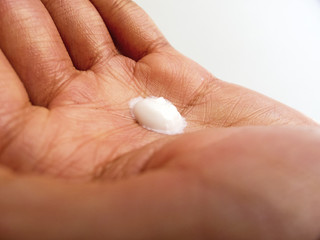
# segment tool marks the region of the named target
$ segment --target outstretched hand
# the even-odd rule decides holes
[[[152,217],[159,205],[178,208],[203,203],[194,198],[184,204],[188,192],[176,192],[172,190],[193,191],[190,197],[197,198],[198,185],[193,182],[200,172],[184,175],[184,164],[195,169],[215,168],[211,153],[205,156],[204,149],[236,133],[243,133],[241,129],[223,129],[229,127],[284,125],[304,125],[317,126],[314,122],[288,107],[252,91],[217,79],[204,69],[172,48],[147,15],[134,2],[127,0],[60,0],[21,0],[17,1],[0,0],[0,83],[0,164],[19,173],[37,174],[40,179],[27,180],[26,186],[36,193],[38,204],[45,206],[51,197],[59,202],[75,200],[85,192],[94,196],[87,201],[94,203],[100,188],[95,185],[84,189],[77,185],[66,189],[41,193],[41,189],[59,189],[61,182],[57,183],[45,179],[48,175],[65,179],[86,180],[99,179],[108,185],[101,199],[108,199],[105,210],[99,209],[101,213],[117,216],[114,224],[121,224],[122,219],[117,211],[116,200],[125,201],[128,196],[136,196],[131,206],[127,205],[127,209],[135,209],[148,202],[151,212],[142,223],[154,224],[167,218],[156,219]],[[142,128],[131,116],[128,103],[133,97],[162,96],[174,103],[188,122],[187,134],[176,137],[161,135]],[[199,162],[198,168],[187,160],[187,152],[196,159],[206,159],[206,164]],[[193,226],[191,221],[182,226],[177,218],[177,227],[173,232]],[[78,215],[89,214],[88,218],[94,226],[94,213],[85,212]],[[79,230],[78,239],[99,239],[85,234],[81,237]],[[170,161],[179,158],[172,174]],[[0,235],[2,230],[11,237],[11,231],[1,226],[0,219]],[[14,203],[6,211],[2,216],[10,216]],[[131,239],[157,239],[145,235]],[[14,178],[12,174],[4,174],[4,181]],[[132,180],[123,184],[116,182],[128,178]],[[163,169],[153,174],[147,169]],[[168,186],[167,198],[161,195]],[[154,188],[154,198],[147,194]],[[39,213],[39,219],[45,218],[45,213]],[[14,199],[18,199],[19,193],[13,192]],[[62,211],[68,204],[57,207]],[[0,208],[7,205],[0,201]],[[75,195],[65,193],[75,191]],[[245,140],[252,141],[247,136]],[[191,189],[185,184],[191,184]],[[142,201],[139,197],[147,198]]]
[[[128,105],[130,99],[139,96],[162,96],[173,102],[188,122],[187,132],[214,127],[224,127],[254,125],[312,124],[310,120],[283,105],[244,88],[220,81],[205,70],[173,49],[144,12],[131,1],[99,0],[90,1],[82,0],[73,1],[35,0],[29,1],[25,0],[15,1],[3,0],[0,4],[0,45],[4,55],[1,54],[0,88],[1,116],[0,121],[1,131],[0,162],[19,171],[44,173],[64,177],[89,178],[99,175],[100,169],[123,154],[143,146],[165,136],[153,133],[144,129],[135,122],[130,113]],[[6,56],[12,66],[6,63]]]

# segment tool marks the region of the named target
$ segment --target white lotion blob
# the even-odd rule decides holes
[[[138,97],[139,98],[132,99],[129,104],[132,113],[135,118],[140,125],[149,130],[160,133],[165,134],[171,135],[180,134],[184,132],[184,128],[188,125],[186,121],[180,114],[175,106],[171,102],[167,100],[162,97],[159,98],[155,97],[150,97],[146,98]]]

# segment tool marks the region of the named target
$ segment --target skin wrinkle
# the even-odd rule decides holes
[[[144,72],[144,73],[140,79],[141,84],[145,85],[145,89],[149,92],[149,96],[162,96],[169,99],[174,103],[176,103],[176,99],[171,99],[172,94],[168,94],[168,89],[171,90],[168,85],[174,84],[173,78],[175,80],[176,76],[173,70],[171,65],[167,65],[165,64],[159,63],[157,59],[162,57],[165,58],[168,56],[164,54],[160,54],[154,53],[156,54],[151,54],[144,58],[140,60],[137,64],[138,68],[136,69],[137,80],[140,74]],[[157,62],[157,66],[162,74],[156,78],[154,76],[153,70],[155,67],[153,62],[151,60],[152,66],[149,60],[150,58],[154,58]],[[168,71],[171,75],[169,77]],[[139,73],[137,70],[140,70]],[[156,91],[155,88],[155,84],[156,86]],[[140,67],[143,66],[144,68]],[[169,96],[167,96],[170,95],[170,99]]]
[[[106,39],[105,41],[98,44],[98,46],[96,43],[96,48],[95,52],[91,57],[86,65],[87,66],[78,66],[80,65],[75,62],[74,63],[77,69],[77,70],[86,72],[90,70],[94,71],[96,65],[101,64],[104,68],[108,63],[108,62],[115,58],[119,56],[119,52],[118,52],[115,50],[108,54],[109,55],[103,54],[101,53],[106,52],[107,48],[108,50],[107,46],[111,44],[111,42],[107,40]],[[89,34],[86,35],[90,36]]]
[[[97,141],[95,142],[100,142],[100,144],[105,144],[105,143],[97,139],[104,139],[110,138],[110,136],[116,135],[121,132],[126,128],[132,129],[132,124],[128,124],[127,126],[121,126],[123,127],[116,130],[111,130],[107,132],[99,134],[93,137],[85,142],[83,142],[76,147],[70,154],[71,155],[66,157],[66,160],[67,159],[74,155],[78,155],[76,153],[85,146],[92,142]],[[91,159],[91,164],[93,169],[97,169],[97,166],[100,167],[99,165],[106,165],[111,162],[114,161],[123,150],[120,151],[120,144],[119,146],[113,149],[112,150],[108,155],[108,156],[103,157],[106,159],[105,162],[100,163],[95,159]],[[59,171],[58,176],[64,176],[64,172],[69,169],[73,169],[73,165],[77,160],[75,159],[74,161],[70,161],[70,165],[62,165],[60,172]],[[95,170],[92,170],[93,173],[88,176],[91,179],[92,178],[90,175],[96,176]],[[123,145],[126,145],[126,142],[122,142]],[[83,176],[83,177],[87,177],[87,176]]]
[[[182,96],[177,98],[169,100],[173,101],[179,108],[185,108],[183,109],[182,110],[182,114],[186,115],[185,114],[186,109],[189,108],[191,112],[192,108],[188,106],[184,106],[183,102],[186,97],[186,95],[189,95],[189,92],[185,92],[180,90],[179,88],[178,94],[174,94],[173,92],[167,93],[169,88],[171,92],[172,87],[171,89],[168,84],[171,84],[172,86],[176,86],[178,85],[177,81],[173,81],[167,82],[166,79],[167,79],[166,75],[170,76],[170,78],[175,78],[179,80],[185,78],[180,75],[184,75],[183,73],[184,70],[176,72],[177,71],[169,68],[165,68],[162,72],[167,74],[162,77],[163,78],[156,81],[160,83],[159,86],[164,86],[159,93],[155,94],[157,95],[167,97],[166,95],[170,95],[170,96],[174,95],[176,96],[180,94]],[[193,89],[191,88],[194,83],[194,79],[191,78],[190,80],[185,80],[184,85],[186,89],[187,89],[189,81],[190,81],[190,85],[189,89]],[[175,58],[177,57],[174,57],[174,61],[180,62],[181,61]],[[192,94],[193,94],[197,91],[192,90]],[[174,73],[176,77],[171,77]],[[146,88],[148,89],[148,87],[146,84]],[[202,82],[199,84],[203,84]],[[199,88],[198,85],[197,88]],[[209,89],[206,90],[209,91]],[[182,105],[181,103],[182,100]]]
[[[8,165],[12,162],[10,162],[4,158],[3,160],[3,156],[6,151],[14,142],[19,134],[21,133],[24,127],[23,126],[24,124],[18,126],[15,124],[13,124],[13,129],[16,129],[13,131],[7,131],[4,133],[9,133],[11,134],[6,134],[1,136],[0,153],[0,159],[1,159],[0,163],[3,164]],[[19,120],[20,120],[19,122],[21,121],[21,117]]]
[[[251,113],[246,116],[242,117],[243,118],[238,118],[237,121],[231,123],[225,126],[231,127],[234,126],[241,126],[245,125],[243,123],[248,117],[252,119],[252,120],[250,121],[255,122],[255,119],[258,119],[264,117],[268,112],[270,110],[268,106],[266,106],[259,109],[258,109]],[[270,118],[274,120],[270,121],[270,125],[277,125],[281,124],[281,122],[279,123],[276,119]],[[248,110],[244,110],[243,112],[247,111]]]
[[[96,54],[91,57],[91,61],[88,65],[87,68],[84,69],[85,71],[92,70],[94,71],[94,67],[100,63],[103,63],[102,66],[105,67],[105,63],[106,64],[113,59],[120,56],[120,53],[115,49],[113,53],[112,54],[108,54],[108,56],[100,53],[104,52],[106,50],[106,46],[111,44],[114,42],[106,40],[105,41],[100,43],[97,47],[97,49],[95,53]]]
[[[204,105],[202,104],[206,105],[207,101],[203,100],[205,99],[209,96],[207,95],[215,94],[213,93],[215,89],[216,83],[211,81],[204,81],[200,83],[200,85],[194,91],[193,95],[190,100],[185,106],[182,110],[181,113],[185,115],[188,115],[192,109],[193,108],[197,106]]]
[[[47,94],[47,98],[44,106],[50,109],[50,107],[52,100],[54,100],[59,94],[61,92],[69,85],[69,83],[76,79],[78,75],[78,73],[74,72],[73,69],[70,71],[65,71],[63,72],[68,72],[70,73],[65,75],[59,76],[60,68],[60,66],[57,66],[57,69],[52,72],[52,74],[51,78],[54,79],[55,85],[52,85],[51,89],[49,94]]]
[[[109,72],[106,78],[113,79],[119,79],[117,83],[118,85],[122,85],[124,87],[122,88],[128,87],[128,83],[130,85],[130,89],[133,93],[137,94],[139,93],[139,89],[136,86],[136,81],[132,81],[134,80],[134,74],[133,72],[135,67],[130,67],[132,68],[127,68],[127,69],[123,74],[119,73],[113,72],[115,73]],[[130,63],[135,66],[136,63],[132,62]],[[123,77],[118,77],[121,75],[123,75]],[[118,65],[118,63],[114,64],[117,65]],[[130,61],[132,61],[131,59]],[[112,67],[111,68],[112,70]]]
[[[70,162],[65,165],[63,165],[59,170],[58,168],[56,173],[55,171],[55,175],[58,177],[61,177],[66,176],[66,171],[69,171],[67,170],[72,169],[73,172],[77,172],[77,175],[81,178],[86,179],[84,178],[88,178],[87,176],[83,174],[83,169],[78,169],[78,171],[74,171],[76,170],[75,167],[77,167],[76,162],[77,161],[68,161]],[[77,145],[79,146],[72,151],[74,152],[70,152],[70,154],[66,159],[71,156],[77,153],[79,149],[87,144],[88,143],[84,143],[79,145]],[[95,159],[91,159],[94,161],[95,161]]]
[[[283,119],[278,113],[278,107],[274,104],[270,109],[268,113],[265,114],[269,116],[270,116],[274,119],[272,124],[275,125],[286,125],[291,126],[289,125],[294,125],[298,126],[300,124],[296,123],[293,123],[293,121],[291,121],[293,118],[290,121],[289,117],[288,119]],[[302,120],[301,123],[302,124],[304,124]],[[259,118],[255,119],[258,120],[258,119]]]
[[[76,71],[70,77],[70,78],[59,85],[54,94],[51,98],[52,99],[48,108],[51,110],[57,107],[64,106],[73,105],[77,105],[81,103],[76,99],[80,99],[79,97],[80,95],[82,100],[81,104],[85,102],[91,102],[92,98],[85,97],[88,95],[84,93],[89,89],[85,88],[81,90],[81,86],[82,84],[80,80],[84,74],[88,74],[86,72],[82,72]],[[61,100],[61,98],[60,100],[62,94],[67,94],[67,97],[63,97],[68,100],[67,101],[63,101],[63,105]],[[74,85],[73,88],[72,90],[71,85]],[[85,99],[86,99],[86,101],[82,101]],[[73,93],[78,93],[76,94]]]
[[[93,168],[90,179],[93,181],[100,180],[104,175],[108,168],[112,166],[115,161],[117,161],[118,158],[121,158],[122,155],[118,155],[117,157],[117,152],[120,148],[120,146],[114,148],[112,152],[110,154],[111,157],[106,158],[106,160],[96,164],[95,165]],[[110,160],[111,158],[112,160]]]
[[[124,58],[123,66],[127,75],[130,76],[130,80],[127,82],[125,83],[133,84],[131,85],[135,88],[135,92],[143,92],[144,90],[144,88],[140,88],[138,87],[140,83],[136,77],[135,74],[136,74],[137,68],[138,63],[129,58],[125,57]]]
[[[64,159],[59,159],[59,162],[51,162],[51,163],[45,160],[41,164],[41,162],[36,164],[38,165],[33,169],[37,172],[42,173],[46,172],[48,174],[53,175],[57,177],[62,177],[65,170],[68,169],[73,172],[74,172],[75,168],[74,164],[77,162],[75,160],[71,161],[73,160],[66,161],[66,160],[71,158],[69,157],[73,155],[77,155],[76,153],[80,150],[83,144],[78,144],[69,154],[64,157]],[[83,177],[80,173],[80,170],[78,176],[78,177],[82,178]],[[58,152],[59,151],[59,147],[57,147]],[[54,169],[54,171],[51,170]]]
[[[115,48],[110,48],[113,44],[111,37],[107,36],[108,31],[105,26],[101,17],[97,13],[97,11],[91,3],[82,0],[78,1],[71,5],[69,1],[60,1],[61,6],[56,7],[56,1],[46,1],[42,0],[42,1],[50,13],[60,31],[63,41],[67,48],[71,56],[73,63],[78,70],[85,71],[92,69],[97,64],[102,62],[107,63],[110,59],[119,54]],[[72,35],[62,30],[67,27],[66,24],[75,25],[74,28],[78,30]],[[85,13],[86,19],[79,18],[78,16],[83,16]],[[82,52],[77,51],[78,48],[83,48]],[[78,34],[79,38],[75,38]],[[75,3],[76,8],[73,7]],[[64,18],[64,21],[60,20]]]
[[[2,130],[5,130],[3,136],[1,137],[0,152],[0,159],[3,154],[8,147],[15,141],[17,137],[25,128],[29,120],[28,117],[33,114],[29,111],[30,104],[29,102],[25,104],[23,104],[18,108],[14,109],[14,111],[10,112],[6,111],[6,113],[2,112],[1,112],[0,116],[1,116],[0,126]],[[7,115],[7,119],[4,123],[3,120],[5,119],[4,114]]]
[[[140,85],[142,86],[141,81],[136,80],[139,79],[135,76],[137,71],[138,63],[135,62],[130,59],[130,60],[125,61],[126,71],[127,78],[124,79],[129,79],[129,81],[118,81],[118,83],[123,85],[124,87],[130,85],[130,89],[137,95],[141,96],[142,95],[146,96],[150,95],[149,93],[148,95],[144,89],[146,89],[145,87],[140,87]],[[111,73],[114,78],[119,79],[116,75],[114,75]]]
[[[151,53],[156,54],[154,53],[159,53],[159,54],[163,53],[165,49],[171,49],[171,45],[170,44],[167,40],[162,37],[164,36],[158,36],[154,41],[154,42],[149,45],[145,51],[146,52],[140,53],[142,54],[138,57],[137,61],[139,61],[144,57]]]
[[[41,100],[42,104],[39,106],[43,106],[50,109],[50,105],[53,99],[55,99],[59,93],[59,92],[64,91],[63,90],[69,83],[70,82],[77,77],[77,73],[72,71],[74,69],[70,69],[71,71],[61,71],[61,65],[56,65],[56,70],[52,69],[52,64],[50,64],[50,66],[46,74],[48,74],[52,80],[53,84],[49,85],[50,86],[46,85],[47,92],[45,97],[41,95],[42,99]],[[39,105],[36,103],[41,101],[36,99],[37,100],[32,100],[33,105]],[[42,66],[42,70],[47,68],[43,66]],[[52,63],[54,62],[58,62],[59,61],[53,60]],[[39,79],[42,76],[38,75]],[[66,73],[70,72],[69,73],[71,74],[64,74]],[[62,75],[61,72],[65,72]],[[41,84],[45,86],[45,83]]]
[[[130,7],[128,10],[128,6],[133,6],[131,5],[132,1],[130,0],[124,0],[126,1],[120,0],[111,0],[112,2],[112,4],[109,11],[110,11],[110,19],[113,18],[118,15],[119,12],[124,9],[126,11],[130,11]]]
[[[37,116],[41,111],[41,113],[44,118],[44,119],[48,119],[48,115],[51,113],[45,108],[41,107],[36,107],[34,108],[28,108],[29,113],[25,117],[25,122],[23,132],[22,130],[19,136],[18,135],[16,140],[19,147],[19,151],[18,155],[22,154],[22,151],[26,162],[25,165],[29,167],[34,163],[36,158],[35,156],[39,154],[40,152],[39,150],[45,149],[44,148],[43,142],[40,140],[43,139],[43,135],[35,134],[36,135],[31,134],[28,138],[26,133],[30,131],[30,129],[31,129],[36,130],[39,134],[40,126],[44,128],[44,121],[37,121]],[[35,147],[37,148],[32,148],[32,146],[35,140],[39,141],[39,146]],[[35,129],[31,127],[29,127],[36,123],[37,128]],[[15,164],[17,164],[19,160],[15,158]],[[19,170],[18,168],[15,170]],[[24,168],[23,166],[22,169]]]
[[[167,150],[163,155],[162,150],[168,148],[168,145],[170,145],[170,142],[169,142],[161,148],[154,152],[153,153],[150,157],[149,161],[147,162],[142,170],[142,172],[152,171],[154,169],[166,168],[171,167],[173,161],[174,162],[176,157],[181,152],[177,153],[172,152],[174,151]],[[196,149],[200,152],[205,149],[210,145],[213,143],[209,142],[203,146],[202,145],[199,149],[198,146]],[[186,148],[182,156],[181,157],[182,160],[184,156],[188,156],[193,149],[189,150],[191,149]],[[185,169],[185,167],[183,164],[181,165],[178,163],[173,163],[173,167],[177,167],[180,169]],[[226,138],[229,137],[228,135]]]
[[[46,159],[59,147],[62,142],[60,140],[59,142],[60,132],[58,131],[50,131],[50,128],[48,132],[53,132],[53,134],[51,134],[52,137],[50,142],[49,142],[41,148],[42,150],[45,149],[45,150],[41,155],[41,152],[40,151],[39,157],[36,164],[34,164],[33,168],[30,170],[33,172],[39,172],[39,174],[44,174],[46,170],[50,169],[51,168],[50,165]],[[45,122],[47,123],[49,122],[51,118],[53,113],[52,111],[48,111],[48,116]],[[44,123],[43,130],[40,132],[44,133],[46,132],[45,130],[47,126],[46,127]]]
[[[135,63],[133,70],[133,76],[132,74],[134,81],[132,82],[136,82],[136,89],[140,92],[142,97],[146,97],[152,94],[149,90],[149,89],[148,85],[151,80],[150,77],[150,72],[152,71],[152,67],[148,65],[148,63],[143,62],[143,59],[142,59]],[[142,77],[139,77],[138,74],[140,75],[143,73]],[[138,80],[139,78],[139,82]]]
[[[104,164],[99,165],[95,172],[94,176],[94,180],[103,180],[105,179],[114,181],[120,179],[132,177],[144,173],[147,165],[152,158],[154,154],[158,153],[159,149],[161,149],[164,144],[171,141],[177,137],[173,136],[169,138],[163,138],[150,143],[143,148],[144,150],[142,155],[140,150],[138,149],[119,156],[112,161],[103,163]],[[124,174],[119,175],[120,170]],[[134,162],[134,167],[131,166]]]
[[[98,55],[95,61],[96,63],[91,66],[91,68],[87,69],[86,72],[91,71],[95,73],[95,74],[99,74],[102,73],[107,70],[111,67],[110,62],[114,60],[115,59],[124,57],[118,52],[117,48],[114,53],[115,54],[109,54],[107,57],[102,54]]]
[[[231,125],[235,123],[230,122],[231,117],[235,114],[233,113],[238,110],[238,106],[240,105],[241,106],[242,101],[242,97],[240,96],[238,96],[236,101],[233,101],[233,99],[231,104],[233,105],[229,111],[229,113],[227,114],[223,123],[221,126],[230,126],[228,127],[233,126]]]
[[[273,106],[266,106],[263,108],[258,109],[253,112],[251,112],[248,116],[248,118],[255,119],[259,118],[260,116],[264,116],[267,112],[268,114],[271,108],[272,110]]]
[[[164,96],[165,98],[172,99],[172,101],[174,105],[178,105],[178,101],[179,103],[181,98],[182,99],[181,95],[185,95],[182,90],[180,94],[180,91],[175,91],[173,92],[175,84],[176,85],[178,85],[182,86],[181,83],[182,79],[183,79],[185,74],[185,70],[184,66],[181,68],[176,67],[175,64],[174,64],[167,66],[166,64],[162,64],[160,72],[161,70],[165,73],[163,77],[159,80],[161,89],[160,94],[160,96]],[[173,57],[172,61],[178,61],[178,59],[174,58]],[[171,79],[171,81],[165,80],[167,79]]]

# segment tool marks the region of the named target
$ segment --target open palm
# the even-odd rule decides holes
[[[310,120],[291,109],[247,89],[220,81],[194,62],[183,56],[171,47],[144,12],[131,1],[77,1],[34,0],[30,1],[0,1],[0,45],[2,52],[0,58],[0,163],[18,171],[44,173],[56,176],[75,178],[91,178],[97,175],[111,162],[125,154],[160,139],[166,140],[167,136],[151,132],[138,125],[131,116],[128,104],[131,99],[140,96],[163,96],[175,104],[188,122],[187,132],[206,128],[255,125],[292,124],[314,124]]]

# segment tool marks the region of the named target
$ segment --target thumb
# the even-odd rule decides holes
[[[196,239],[199,234],[196,230],[196,223],[199,222],[197,211],[188,204],[193,201],[189,195],[192,186],[189,179],[176,172],[158,172],[113,183],[105,183],[99,182],[83,184],[66,182],[60,180],[30,176],[18,176],[5,170],[0,171],[0,233],[1,239],[30,239],[34,240],[69,239],[98,239]]]

